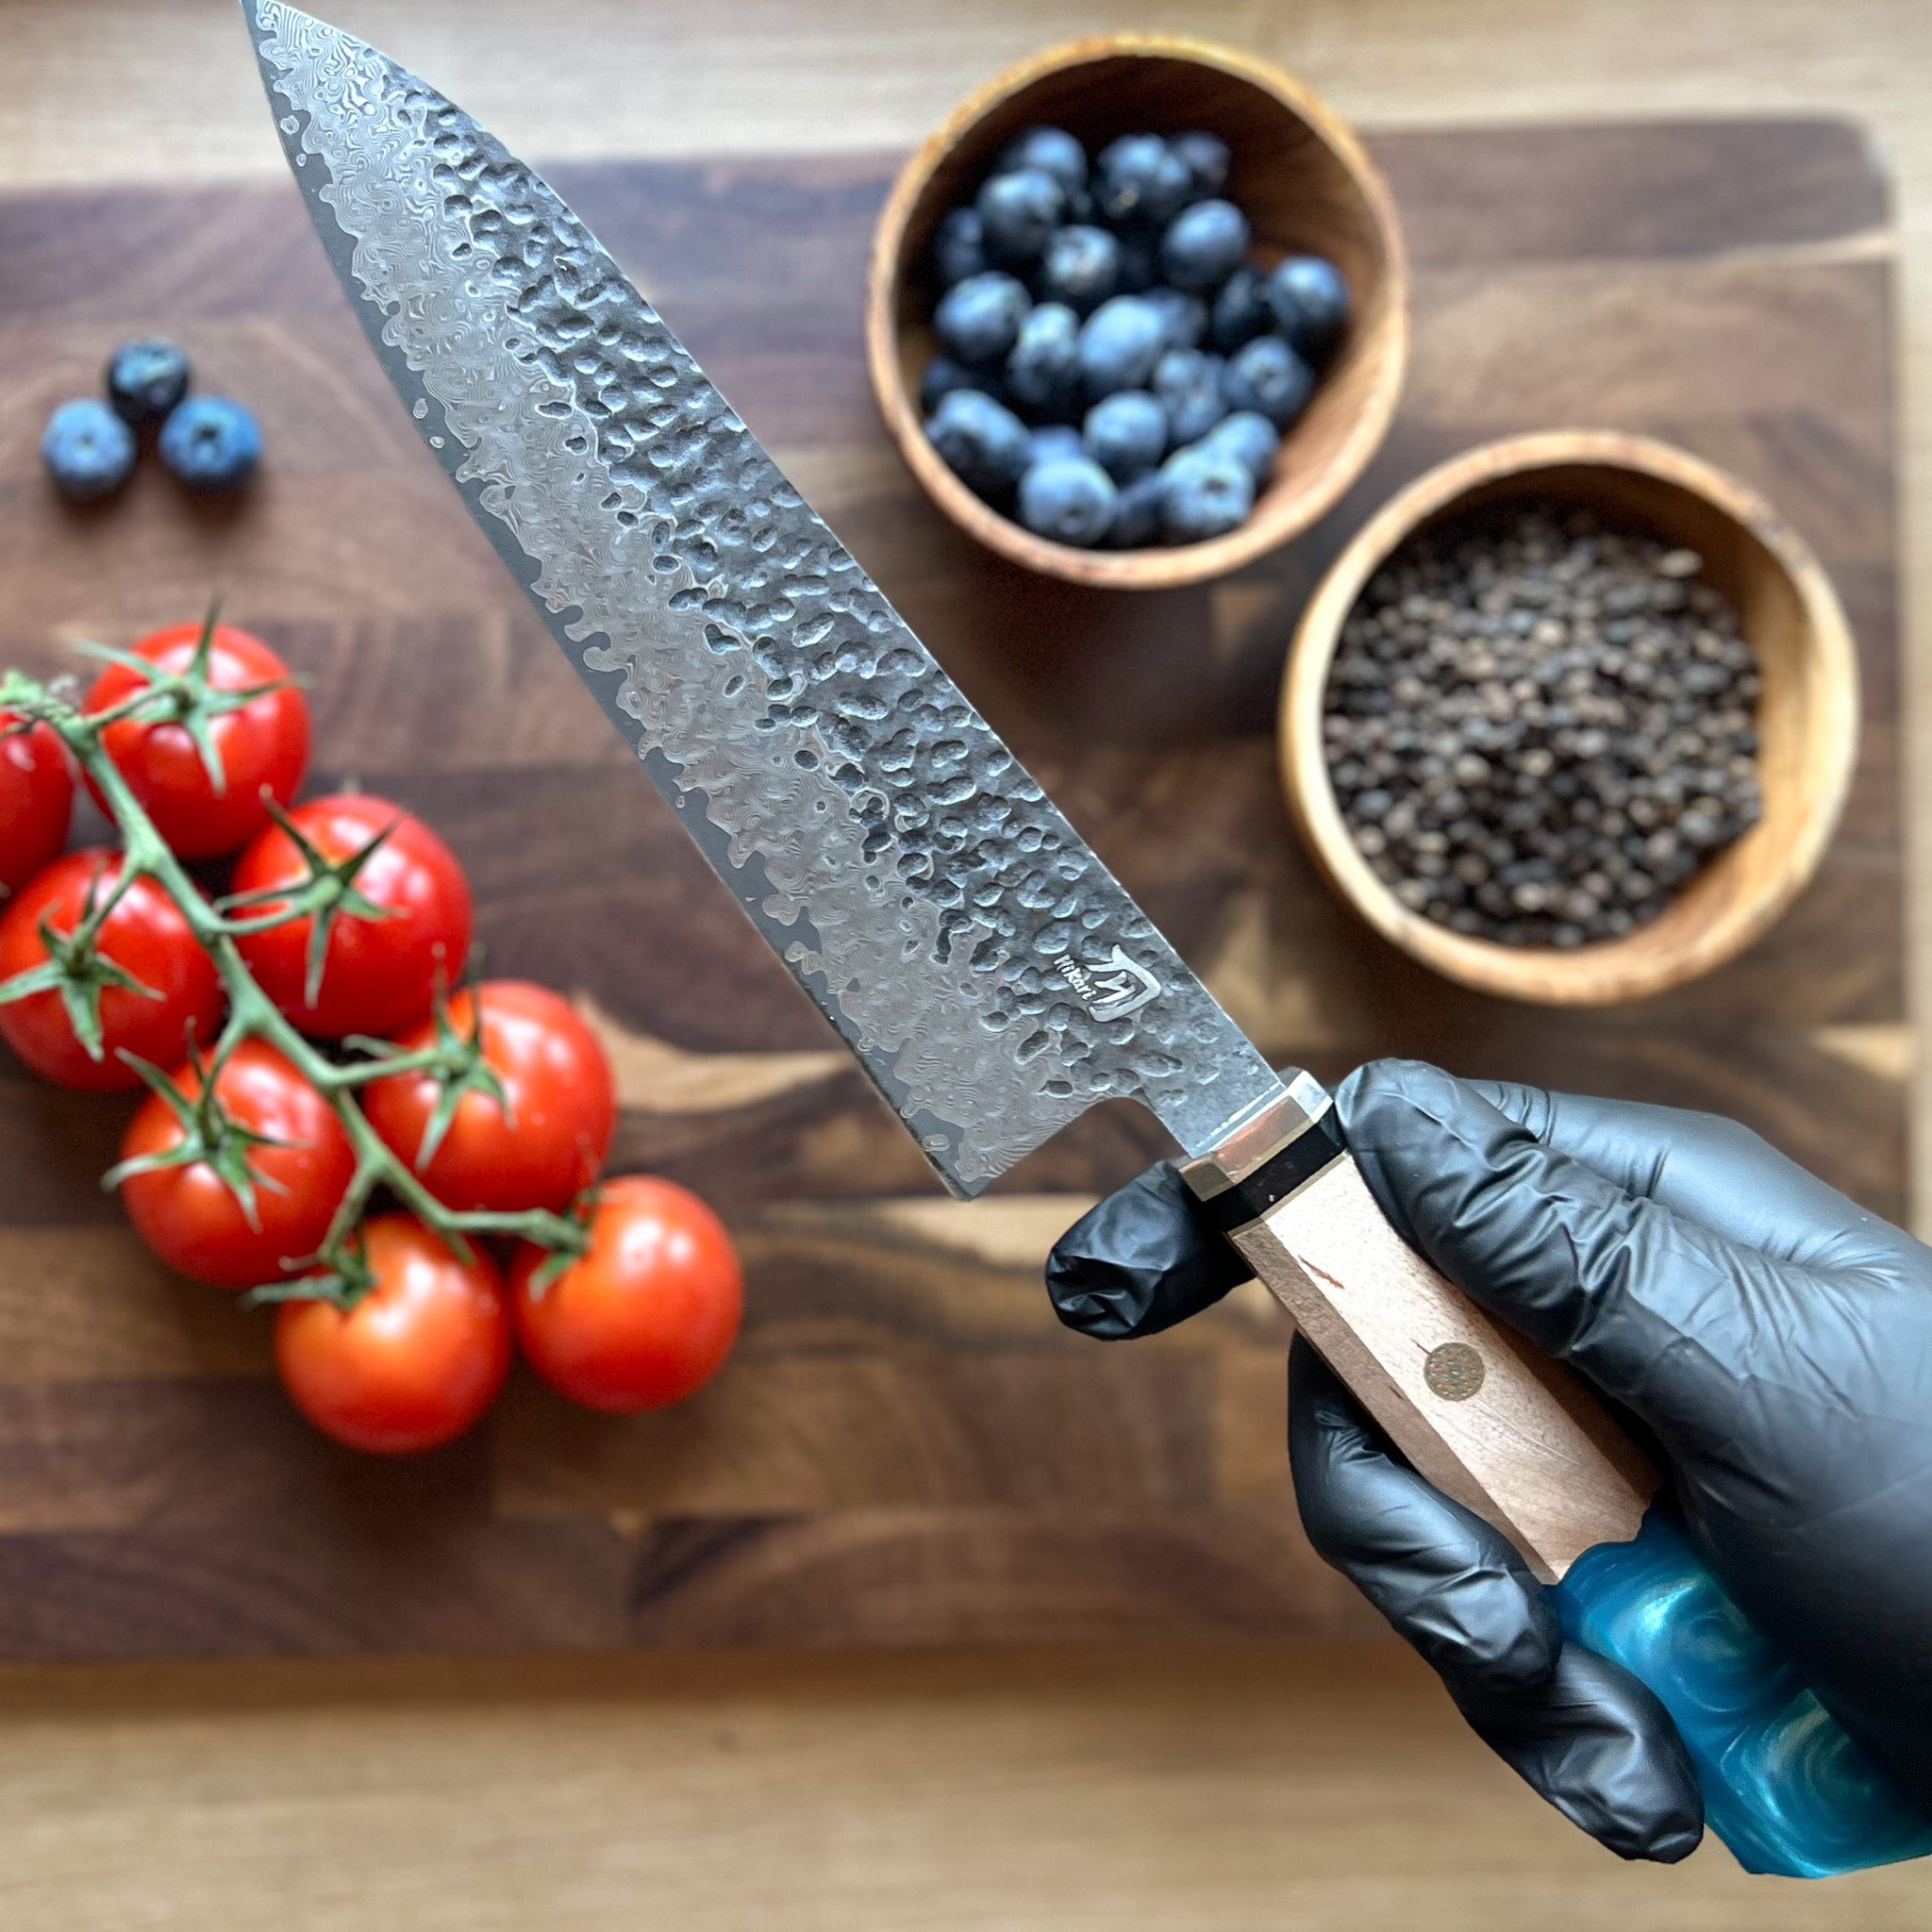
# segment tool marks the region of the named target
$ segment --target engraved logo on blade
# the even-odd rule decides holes
[[[1101,967],[1084,968],[1073,959],[1061,962],[1059,973],[1094,1022],[1105,1023],[1124,1019],[1138,1012],[1160,994],[1162,989],[1155,974],[1116,945],[1109,959]]]

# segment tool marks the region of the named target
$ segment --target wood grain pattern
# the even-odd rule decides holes
[[[0,202],[0,342],[24,378],[0,390],[0,445],[27,448],[52,401],[92,385],[105,349],[136,326],[170,331],[266,418],[271,461],[242,513],[197,509],[150,469],[109,513],[63,512],[24,465],[0,472],[0,657],[49,669],[77,635],[120,640],[199,608],[213,582],[316,683],[318,782],[356,779],[428,815],[472,869],[489,971],[546,978],[593,1005],[629,1067],[616,1158],[696,1184],[733,1220],[751,1266],[743,1352],[705,1406],[607,1431],[520,1383],[488,1431],[407,1474],[326,1453],[277,1410],[258,1326],[147,1269],[96,1184],[125,1118],[120,1105],[50,1093],[0,1065],[0,1651],[33,1657],[638,1643],[894,1641],[1360,1630],[1366,1614],[1300,1541],[1281,1466],[1281,1318],[1245,1296],[1116,1360],[1053,1327],[1037,1274],[1054,1223],[1165,1150],[1157,1127],[1130,1108],[1097,1111],[969,1210],[940,1203],[921,1158],[746,925],[585,701],[391,398],[288,186],[167,193],[69,192]],[[1836,123],[1517,131],[1498,164],[1483,133],[1391,135],[1371,144],[1400,195],[1416,261],[1416,347],[1406,405],[1364,479],[1304,541],[1214,587],[1116,597],[1039,580],[974,546],[923,498],[880,429],[859,354],[864,253],[892,164],[884,158],[558,168],[556,177],[924,636],[1267,1050],[1332,1078],[1372,1052],[1421,1052],[1456,1068],[1732,1111],[1881,1213],[1904,1212],[1904,1096],[1895,1057],[1840,1050],[1903,1026],[1891,431],[1883,180]],[[1442,985],[1363,929],[1300,856],[1274,771],[1273,697],[1291,622],[1324,563],[1389,491],[1457,446],[1579,413],[1670,436],[1767,490],[1824,556],[1852,617],[1870,725],[1841,829],[1809,889],[1768,940],[1718,974],[1634,1011],[1586,1017],[1532,1012]],[[1524,242],[1522,181],[1540,188]]]
[[[1158,590],[1201,582],[1237,569],[1307,531],[1360,474],[1386,431],[1400,391],[1409,345],[1408,276],[1401,227],[1386,184],[1353,129],[1300,79],[1236,49],[1170,35],[1112,34],[1052,48],[994,77],[958,107],[909,158],[889,194],[874,242],[866,307],[866,358],[881,412],[908,464],[948,518],[1020,567],[1105,590]],[[1264,263],[1290,253],[1316,254],[1338,264],[1351,291],[1351,322],[1305,414],[1288,430],[1251,515],[1238,529],[1206,542],[1121,554],[1085,550],[1042,539],[987,505],[953,474],[924,437],[918,399],[920,375],[937,347],[930,322],[936,294],[925,264],[932,234],[944,214],[971,195],[998,151],[1023,128],[1042,124],[1068,127],[1093,152],[1124,131],[1203,127],[1224,138],[1232,155],[1226,192],[1249,218]]]

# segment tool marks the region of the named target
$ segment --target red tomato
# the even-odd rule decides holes
[[[510,1328],[500,1274],[479,1249],[466,1264],[421,1222],[405,1213],[374,1217],[359,1230],[362,1252],[375,1275],[374,1289],[348,1312],[325,1300],[291,1300],[278,1309],[275,1349],[281,1379],[293,1403],[319,1429],[352,1447],[378,1454],[406,1454],[440,1446],[470,1427],[488,1409],[507,1376],[511,1357]]]
[[[593,1408],[619,1413],[660,1407],[691,1394],[720,1368],[735,1340],[742,1307],[742,1272],[729,1235],[707,1204],[675,1183],[644,1176],[623,1176],[603,1184],[591,1215],[591,1247],[539,1293],[531,1282],[549,1256],[535,1244],[520,1243],[509,1267],[517,1341],[536,1372],[557,1391]]]
[[[135,882],[103,924],[95,949],[158,997],[110,985],[100,993],[103,1058],[92,1060],[75,1037],[59,992],[49,989],[0,1006],[0,1035],[35,1072],[66,1086],[98,1091],[138,1087],[141,1076],[116,1056],[121,1048],[160,1066],[177,1065],[192,1042],[210,1043],[216,1036],[225,996],[213,964],[199,944],[181,911],[158,885],[144,877]],[[119,874],[120,855],[103,849],[84,849],[59,857],[10,900],[0,917],[0,981],[42,965],[48,957],[38,929],[44,920],[57,934],[72,934],[89,907],[108,893]]]
[[[218,791],[187,729],[180,723],[125,719],[105,727],[102,745],[170,848],[184,858],[207,858],[237,850],[269,822],[263,790],[284,806],[295,796],[307,763],[309,741],[308,708],[299,689],[287,685],[208,720],[208,733],[219,755],[225,785]],[[287,677],[287,665],[265,644],[244,630],[217,625],[206,675],[216,690],[240,691]],[[158,631],[134,645],[133,654],[166,673],[187,670],[205,626],[189,623]],[[111,662],[90,690],[84,708],[91,713],[106,710],[140,691],[143,680],[134,669]]]
[[[514,1211],[542,1208],[560,1209],[596,1177],[614,1129],[617,1108],[610,1068],[599,1041],[564,998],[538,985],[499,980],[480,986],[483,1059],[496,1075],[508,1104],[508,1113],[486,1091],[465,1091],[427,1164],[417,1158],[441,1091],[434,1074],[400,1074],[364,1090],[363,1109],[375,1131],[400,1158],[413,1166],[438,1199],[455,1208]],[[458,1037],[467,1040],[475,1024],[475,1002],[467,989],[449,1000],[449,1023]],[[396,1043],[407,1053],[428,1049],[439,1038],[433,1019],[402,1035]]]
[[[53,728],[42,722],[21,731],[16,714],[0,710],[0,888],[13,893],[59,854],[67,836],[73,795],[72,770],[64,745]]]
[[[271,1044],[249,1039],[235,1048],[217,1073],[213,1089],[223,1113],[241,1126],[284,1145],[246,1145],[244,1158],[254,1181],[255,1226],[235,1192],[207,1160],[143,1172],[124,1180],[119,1191],[135,1227],[151,1249],[173,1268],[215,1285],[241,1291],[291,1274],[318,1248],[354,1174],[355,1153],[341,1122],[321,1093]],[[175,1111],[159,1095],[150,1094],[128,1127],[121,1151],[123,1160],[167,1153],[188,1137]],[[175,1085],[192,1101],[203,1092],[203,1079],[192,1064],[174,1074]]]
[[[388,913],[379,920],[339,911],[329,932],[318,1000],[311,1006],[304,997],[311,919],[307,916],[238,941],[245,962],[263,990],[306,1032],[324,1037],[393,1034],[429,1013],[440,979],[452,984],[461,973],[471,941],[472,909],[468,883],[455,856],[434,832],[402,808],[372,796],[347,795],[309,801],[290,813],[291,823],[329,860],[345,860],[387,827],[391,836],[355,875],[354,891]],[[237,895],[293,885],[308,877],[308,861],[280,826],[270,826],[250,844],[237,862],[231,888]],[[249,919],[274,910],[286,901],[270,900],[242,909]]]

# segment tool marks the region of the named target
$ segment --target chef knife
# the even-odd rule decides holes
[[[1665,1697],[1697,1758],[1712,1824],[1756,1868],[1817,1872],[1891,1857],[1922,1825],[1788,1671],[1771,1687],[1757,1651],[1725,1665],[1681,1641],[1692,1608],[1734,1610],[1647,1503],[1656,1477],[1581,1381],[1490,1321],[1403,1243],[1379,1212],[1341,1142],[1328,1097],[1307,1073],[1273,1071],[931,657],[607,253],[550,187],[460,109],[371,47],[275,0],[242,0],[285,148],[349,302],[422,434],[577,673],[765,939],[841,1037],[951,1190],[970,1197],[1096,1101],[1126,1097],[1153,1109],[1180,1145],[1193,1191],[1420,1472],[1504,1531],[1545,1581],[1562,1578],[1596,1645],[1624,1658]],[[1833,1735],[1788,1777],[1792,1696]]]

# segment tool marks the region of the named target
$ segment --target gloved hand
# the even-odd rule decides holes
[[[1786,1653],[1832,1713],[1932,1811],[1932,1250],[1863,1210],[1732,1122],[1710,1116],[1458,1079],[1420,1062],[1378,1062],[1353,1074],[1335,1094],[1340,1121],[1369,1188],[1402,1236],[1485,1308],[1582,1373],[1650,1433],[1693,1541],[1747,1616]],[[1473,1727],[1543,1796],[1620,1856],[1674,1861],[1699,1841],[1703,1807],[1688,1757],[1661,1704],[1627,1672],[1563,1640],[1555,1608],[1505,1538],[1415,1474],[1299,1336],[1290,1360],[1290,1456],[1302,1519],[1316,1550],[1352,1578],[1439,1674]],[[1056,1309],[1069,1326],[1109,1340],[1158,1332],[1219,1299],[1249,1271],[1201,1216],[1175,1171],[1162,1164],[1107,1199],[1060,1241],[1046,1270]]]

